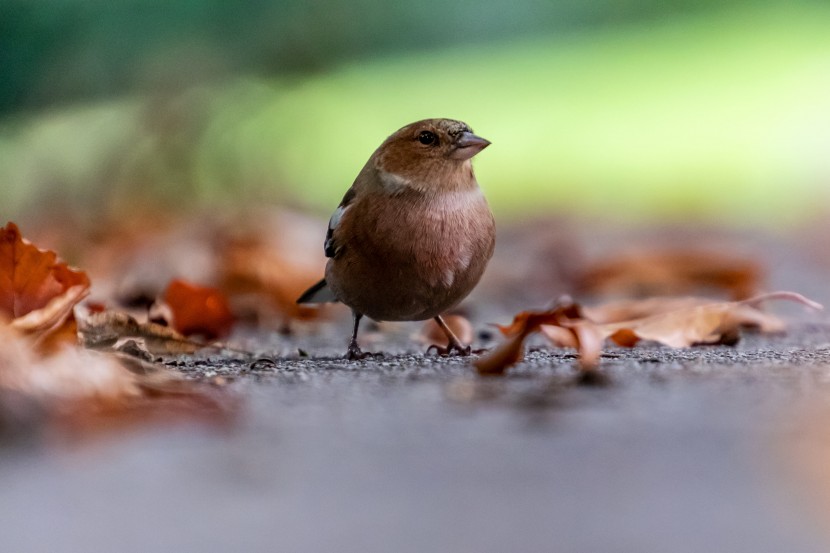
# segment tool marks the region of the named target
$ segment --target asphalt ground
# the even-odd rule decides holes
[[[588,385],[579,378],[575,353],[532,340],[526,360],[500,379],[476,376],[467,359],[424,356],[425,347],[413,341],[418,323],[365,329],[364,348],[386,354],[359,362],[343,361],[349,325],[346,316],[316,328],[302,327],[289,336],[258,330],[236,336],[238,346],[258,352],[256,359],[206,353],[167,360],[191,379],[217,381],[239,401],[233,423],[220,426],[199,422],[150,425],[72,445],[57,440],[0,447],[0,550],[11,552],[169,551],[404,552],[501,552],[506,551],[803,553],[826,552],[830,546],[828,477],[830,433],[822,427],[830,411],[830,327],[825,316],[784,310],[793,321],[786,335],[744,334],[736,346],[606,348],[600,366],[606,379]],[[790,288],[824,302],[824,267],[803,262],[810,255],[775,245],[770,289]],[[512,306],[479,302],[473,316],[481,347],[493,343],[485,321],[507,322]]]

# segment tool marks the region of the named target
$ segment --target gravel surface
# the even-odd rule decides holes
[[[581,386],[575,377],[573,353],[536,351],[506,378],[482,379],[473,375],[466,360],[400,355],[357,363],[330,358],[215,364],[191,359],[179,368],[190,375],[223,374],[245,399],[243,417],[229,432],[191,425],[148,430],[123,439],[70,450],[7,451],[0,461],[3,550],[16,552],[161,551],[421,551],[822,552],[828,549],[789,469],[778,435],[796,420],[792,407],[826,395],[830,389],[830,328],[806,324],[786,337],[749,337],[738,345],[679,350],[655,347],[608,350],[601,363],[610,380],[602,386]]]

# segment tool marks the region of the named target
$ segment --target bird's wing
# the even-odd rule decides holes
[[[337,228],[343,215],[346,211],[356,195],[354,188],[350,188],[344,196],[340,204],[330,218],[324,246],[325,255],[331,258],[335,257],[342,249],[342,245],[337,242],[334,235]],[[333,292],[329,287],[325,279],[323,279],[307,290],[302,295],[297,301],[298,304],[309,303],[315,303],[336,302],[338,301]]]
[[[324,247],[325,255],[330,258],[336,257],[342,246],[335,240],[334,233],[340,222],[343,215],[355,197],[356,193],[353,187],[347,191],[338,207],[332,215],[329,221]]]
[[[328,286],[326,280],[323,279],[304,292],[297,301],[298,304],[336,302],[338,301],[333,292]]]

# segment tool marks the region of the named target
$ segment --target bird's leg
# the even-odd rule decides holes
[[[354,324],[352,337],[347,350],[346,359],[353,360],[362,359],[366,357],[360,348],[357,342],[357,338],[360,322],[363,316],[362,314],[352,310]]]
[[[362,351],[357,342],[357,336],[360,322],[363,316],[364,315],[353,310],[354,329],[345,358],[349,360],[361,360],[370,357],[385,357],[382,352],[377,353],[365,352]]]
[[[434,348],[439,355],[451,355],[454,353],[463,356],[468,356],[471,352],[471,346],[463,346],[456,336],[444,321],[440,315],[433,318],[446,335],[448,340],[448,344],[445,348],[434,344],[428,348],[428,352]]]

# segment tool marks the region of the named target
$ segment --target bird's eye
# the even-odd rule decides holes
[[[436,142],[436,138],[435,134],[429,131],[423,131],[419,134],[418,139],[421,144],[427,145],[431,145]]]

